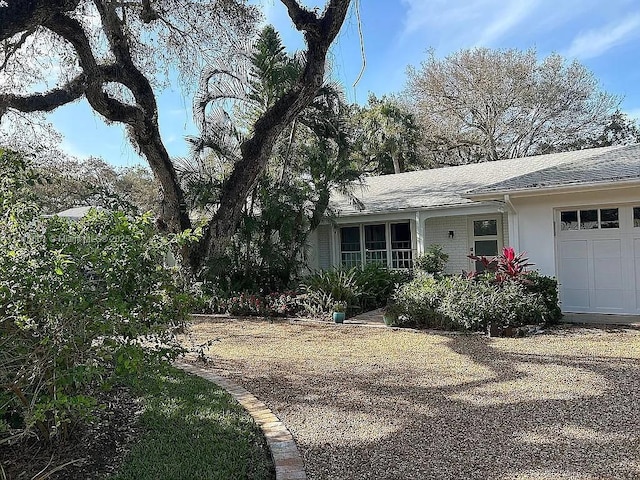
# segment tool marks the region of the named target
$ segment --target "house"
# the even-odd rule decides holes
[[[411,268],[413,259],[431,244],[440,244],[449,255],[448,273],[475,270],[477,266],[466,255],[495,255],[505,246],[512,246],[517,251],[525,251],[541,274],[557,277],[560,285],[561,306],[564,312],[593,313],[640,314],[640,145],[607,147],[367,178],[354,192],[360,203],[337,194],[332,197],[332,206],[338,217],[320,226],[312,235],[310,268],[347,267],[376,262],[391,268]]]

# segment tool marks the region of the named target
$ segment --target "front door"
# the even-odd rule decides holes
[[[488,258],[492,258],[498,255],[503,246],[502,242],[502,224],[500,216],[489,216],[485,217],[469,217],[469,224],[470,240],[469,251],[471,255],[484,256]],[[481,272],[484,269],[481,263],[470,259],[470,267],[471,271]]]

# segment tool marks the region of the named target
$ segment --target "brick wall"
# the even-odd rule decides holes
[[[464,216],[452,216],[450,217],[440,217],[430,218],[426,220],[425,233],[425,244],[427,248],[432,244],[438,244],[443,246],[443,250],[449,255],[449,261],[446,268],[446,273],[459,273],[463,270],[467,271],[470,269],[468,256],[469,249],[467,232],[468,226],[468,217]],[[454,239],[449,238],[448,233],[450,230],[454,232]]]
[[[467,272],[470,268],[470,263],[467,257],[469,253],[468,216],[449,216],[447,217],[440,217],[430,218],[426,220],[425,231],[425,248],[432,244],[437,244],[442,245],[444,250],[449,256],[449,260],[446,269],[446,273],[459,273],[463,270]],[[504,246],[509,246],[508,225],[508,221],[507,214],[502,214],[502,224],[503,242]],[[449,238],[449,231],[454,231],[454,239]]]

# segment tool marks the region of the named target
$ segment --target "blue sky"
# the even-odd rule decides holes
[[[426,57],[426,50],[433,47],[440,58],[458,50],[473,47],[536,49],[540,58],[556,52],[585,64],[596,75],[605,91],[624,97],[620,108],[634,117],[640,118],[640,68],[637,54],[640,50],[640,4],[635,0],[540,0],[361,0],[360,13],[366,61],[366,66],[358,84],[353,86],[362,67],[361,46],[356,12],[353,8],[330,55],[332,75],[343,84],[350,101],[365,103],[369,92],[381,95],[403,90],[407,65],[418,66]],[[131,165],[145,162],[131,147],[120,125],[106,126],[100,117],[92,113],[85,100],[59,109],[50,115],[51,121],[64,136],[63,150],[78,157],[99,156],[116,165]],[[185,156],[188,151],[183,136],[197,134],[190,120],[190,98],[185,98],[177,87],[159,93],[160,123],[166,146],[172,156]],[[302,37],[293,27],[280,0],[257,0],[264,9],[266,21],[277,27],[288,50],[303,48]],[[303,2],[310,8],[324,5],[322,0]]]

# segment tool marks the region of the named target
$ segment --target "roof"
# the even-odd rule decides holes
[[[606,163],[610,162],[608,177],[612,178],[622,170],[625,175],[632,173],[634,160],[636,177],[640,176],[639,160],[640,156],[640,144],[627,147],[614,146],[480,163],[365,178],[362,186],[357,186],[352,193],[362,204],[364,208],[360,210],[353,205],[346,196],[336,193],[332,195],[331,206],[342,215],[357,215],[417,209],[442,208],[469,205],[477,203],[468,198],[472,194],[502,191],[540,183],[540,178],[546,178],[549,183],[558,175],[558,182],[575,181],[577,170],[582,171],[585,182],[601,179]],[[625,152],[619,159],[612,163],[610,159],[618,159],[617,152]]]
[[[564,187],[605,184],[635,180],[640,180],[640,143],[602,152],[595,156],[583,160],[558,165],[515,177],[483,187],[475,189],[469,193],[474,195],[545,189],[557,187]]]
[[[81,206],[79,207],[75,207],[56,213],[55,216],[67,218],[74,220],[78,220],[84,217],[88,214],[91,209],[104,210],[102,207],[90,206]]]

